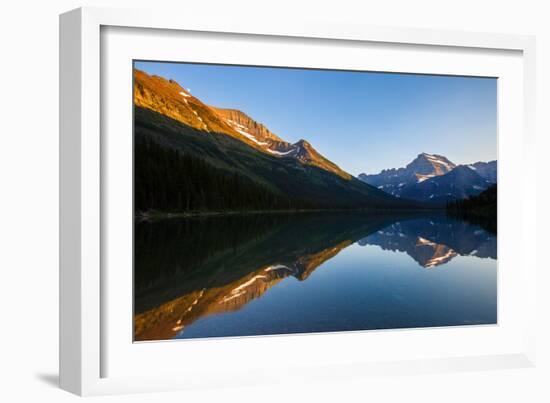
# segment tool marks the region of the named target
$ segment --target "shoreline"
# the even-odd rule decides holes
[[[154,211],[142,212],[134,215],[134,220],[147,221],[151,221],[176,218],[193,218],[216,217],[247,215],[258,215],[263,214],[267,215],[276,214],[295,214],[328,213],[354,213],[373,214],[378,213],[382,214],[395,213],[400,213],[404,214],[413,213],[438,213],[445,214],[445,208],[426,208],[424,209],[303,209],[281,210],[241,210],[219,211],[205,211],[183,212],[174,212]]]

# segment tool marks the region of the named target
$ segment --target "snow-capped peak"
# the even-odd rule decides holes
[[[446,158],[436,155],[425,153],[424,153],[420,155],[422,155],[431,163],[444,166],[447,170],[452,170],[454,167]]]

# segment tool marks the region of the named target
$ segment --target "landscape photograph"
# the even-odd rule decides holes
[[[497,78],[338,70],[148,61],[133,61],[134,276],[133,301],[134,342],[206,338],[485,325],[497,325]]]

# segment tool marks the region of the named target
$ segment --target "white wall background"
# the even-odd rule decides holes
[[[22,0],[3,3],[1,11],[0,84],[0,308],[0,400],[7,402],[62,402],[75,401],[76,397],[57,389],[58,270],[58,14],[81,5],[94,5],[116,7],[178,7],[184,21],[197,13],[219,14],[238,19],[255,18],[284,19],[287,14],[310,16],[321,19],[380,25],[460,29],[480,31],[535,34],[538,41],[538,116],[539,158],[528,167],[518,166],[526,174],[539,171],[539,206],[550,205],[548,186],[548,163],[550,96],[550,26],[545,1],[527,0],[520,1],[474,0],[446,1],[442,0],[328,1],[275,0],[271,1],[222,0],[186,1],[152,0],[88,1],[57,0],[53,1]],[[550,277],[547,270],[541,270],[539,300],[539,365],[533,369],[399,377],[395,378],[377,377],[330,384],[305,384],[300,387],[268,387],[94,398],[99,401],[134,402],[185,401],[310,401],[420,401],[424,402],[505,401],[550,402],[550,313]],[[543,259],[547,237],[544,227],[549,224],[548,213],[539,211],[540,223],[538,238],[540,267],[549,265]]]

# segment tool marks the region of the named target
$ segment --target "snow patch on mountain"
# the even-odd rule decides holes
[[[434,246],[437,245],[433,242],[429,240],[419,236],[418,235],[416,245],[419,246]]]
[[[441,160],[441,159],[434,155],[425,153],[426,154],[424,154],[429,161],[435,164],[443,165],[447,170],[451,170],[455,167],[445,161]]]
[[[426,269],[427,268],[432,268],[440,264],[449,260],[457,255],[457,253],[453,250],[449,248],[449,249],[444,255],[433,258],[429,260],[427,264],[425,264]]]
[[[282,152],[270,149],[267,149],[267,151],[273,154],[282,156],[287,155],[293,152],[295,150],[292,150],[292,149],[285,152]]]
[[[254,142],[259,145],[266,145],[269,143],[265,142],[261,142],[256,139],[256,137],[249,133],[243,130],[239,129],[235,129],[236,131],[244,136],[250,140]]]
[[[233,128],[235,130],[240,134],[259,145],[267,145],[270,143],[260,141],[253,135],[247,131],[248,129],[247,127],[232,120],[228,119],[227,121]]]
[[[288,267],[284,265],[279,264],[277,265],[273,265],[268,267],[263,271],[268,272],[276,270],[283,270],[294,271]]]

